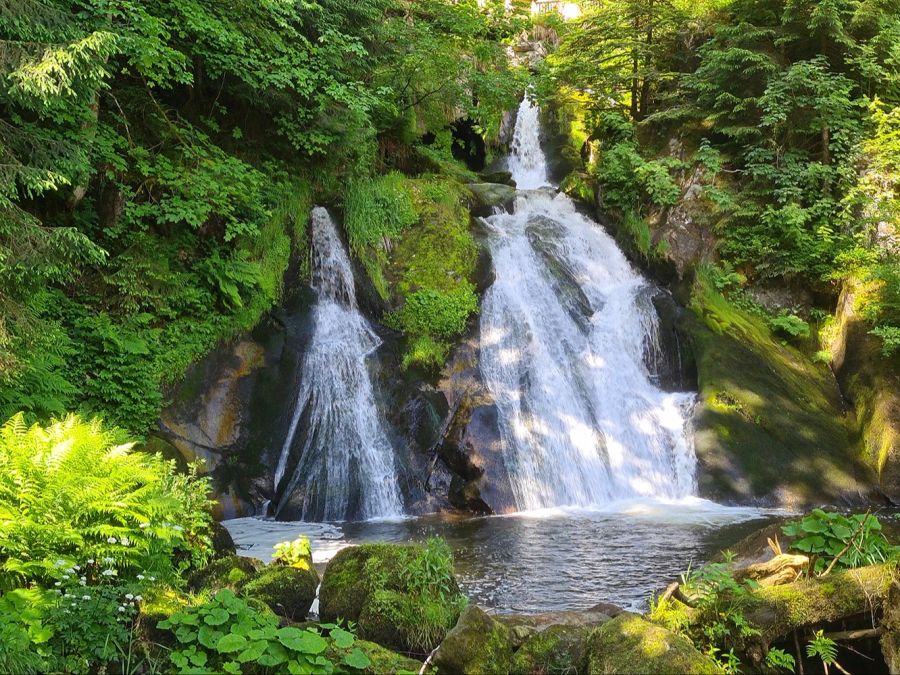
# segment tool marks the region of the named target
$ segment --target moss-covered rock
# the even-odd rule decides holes
[[[467,186],[473,195],[472,210],[476,215],[484,216],[491,215],[496,207],[510,208],[515,199],[516,189],[508,185],[497,183],[472,183]]]
[[[892,583],[893,573],[890,565],[874,565],[831,574],[822,578],[803,579],[794,583],[760,589],[752,594],[745,615],[749,622],[759,630],[758,641],[765,644],[790,633],[795,629],[839,620],[861,614],[878,612],[883,606]]]
[[[493,619],[477,606],[469,606],[461,615],[457,624],[448,634],[434,655],[433,662],[441,674],[464,675],[507,675],[512,671],[514,659],[513,648],[513,636],[510,628]]]
[[[588,642],[584,668],[589,675],[614,675],[620,673],[640,673],[644,674],[669,673],[715,674],[720,672],[718,666],[709,658],[698,651],[689,640],[666,629],[653,624],[636,614],[624,612],[591,633]]]
[[[453,577],[451,552],[442,541],[433,540],[424,545],[367,544],[342,550],[329,563],[324,574],[320,591],[320,616],[323,621],[347,620],[357,622],[360,637],[411,653],[427,654],[439,643],[455,623],[465,602]]]
[[[190,580],[189,585],[192,590],[217,590],[223,588],[237,589],[256,576],[259,572],[265,568],[265,564],[258,559],[234,555],[229,555],[214,560],[205,568],[194,574]]]
[[[422,662],[390,650],[370,641],[362,640],[356,640],[352,646],[361,650],[370,660],[369,666],[364,669],[351,671],[360,675],[383,675],[403,672],[418,673],[422,666]],[[343,653],[332,646],[325,654],[334,664],[341,664]],[[344,672],[339,667],[337,672]]]
[[[701,495],[723,502],[772,502],[797,507],[810,504],[860,498],[871,486],[872,476],[857,455],[850,438],[836,383],[826,367],[815,365],[794,348],[776,341],[762,320],[738,310],[699,277],[693,291],[692,312],[686,313],[680,323],[681,332],[688,336],[696,364],[701,401],[694,418],[695,446],[700,467],[699,484]]]
[[[294,621],[304,620],[315,598],[319,580],[317,572],[311,567],[300,567],[271,564],[241,587],[242,594],[262,601],[276,613]]]
[[[585,625],[579,626],[557,624],[529,636],[515,653],[511,672],[517,675],[571,675],[580,672],[586,656],[587,641],[593,627]]]

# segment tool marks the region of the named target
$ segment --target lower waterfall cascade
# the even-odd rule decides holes
[[[620,499],[643,498],[679,499],[695,493],[695,457],[689,420],[696,398],[695,393],[667,393],[656,386],[644,359],[644,347],[658,342],[658,314],[648,296],[655,288],[632,268],[612,238],[599,225],[579,213],[571,199],[549,186],[546,158],[539,144],[539,110],[526,96],[519,110],[509,167],[519,188],[513,213],[498,213],[485,219],[488,231],[487,242],[494,264],[495,280],[484,297],[481,315],[481,373],[499,408],[503,455],[519,510],[564,506],[596,506]]]
[[[403,510],[394,462],[394,453],[378,410],[366,360],[382,343],[357,306],[352,265],[331,216],[325,208],[315,207],[311,214],[312,260],[312,286],[316,296],[313,312],[312,338],[303,358],[300,384],[292,420],[275,469],[274,486],[280,497],[274,512],[276,517],[298,493],[302,499],[301,517],[305,520],[365,519],[401,515]],[[299,446],[299,458],[282,489],[295,446]]]

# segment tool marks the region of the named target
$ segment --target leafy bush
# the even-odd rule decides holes
[[[372,179],[362,179],[353,182],[346,197],[345,210],[345,226],[351,247],[359,255],[365,247],[377,243],[386,238],[396,237],[405,229],[417,221],[417,217],[411,190],[404,175],[395,172]]]
[[[207,561],[212,549],[208,534],[209,517],[208,481],[177,473],[174,462],[167,462],[157,455],[134,452],[123,431],[105,427],[97,420],[87,422],[72,414],[45,427],[37,425],[27,428],[20,413],[0,428],[0,570],[0,589],[12,589],[30,582],[53,582],[61,565],[109,560],[116,571],[133,578],[139,573],[175,581],[179,573]]]
[[[332,624],[323,624],[317,628],[278,627],[278,617],[267,610],[258,611],[228,589],[221,589],[210,602],[196,607],[187,607],[158,623],[158,628],[172,631],[179,645],[168,655],[179,672],[199,672],[222,671],[228,673],[257,672],[261,669],[295,674],[308,673],[332,673],[337,665],[354,669],[365,669],[371,661],[354,643],[355,639],[351,632]],[[331,657],[333,653],[342,657],[339,664],[332,663]],[[329,631],[326,637],[320,630]]]
[[[768,323],[772,330],[785,336],[791,338],[808,338],[810,335],[810,326],[804,319],[792,314],[782,314],[769,319]]]
[[[468,317],[477,310],[477,297],[472,286],[465,284],[450,292],[443,292],[431,289],[418,290],[407,297],[405,306],[389,319],[390,323],[411,335],[428,335],[445,338],[452,337],[464,332]]]
[[[391,560],[392,564],[388,569],[381,557],[372,557],[366,563],[364,569],[373,608],[364,610],[385,617],[398,631],[407,647],[413,651],[426,654],[436,647],[456,622],[468,599],[460,593],[455,581],[452,554],[446,542],[439,538],[429,538],[423,547],[416,549],[401,549],[399,560]],[[399,574],[399,584],[395,581]]]
[[[827,569],[848,569],[886,561],[894,551],[882,532],[882,526],[878,518],[869,513],[846,516],[836,512],[827,512],[821,509],[814,509],[809,515],[782,528],[786,535],[799,538],[791,544],[791,548],[811,556],[811,571],[822,572]]]
[[[289,566],[298,567],[304,569],[308,569],[311,558],[311,548],[309,538],[302,536],[290,542],[287,541],[278,543],[274,548],[273,560],[278,563]]]

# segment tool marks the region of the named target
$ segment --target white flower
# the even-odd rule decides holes
[[[109,537],[107,540],[107,542],[111,544],[115,544],[117,543],[117,539],[114,537]]]
[[[149,527],[150,527],[150,523],[146,522],[144,522],[139,524],[139,527],[142,529]]]
[[[60,559],[56,560],[55,565],[56,566],[60,567],[65,565],[67,563],[63,560]]]
[[[143,574],[138,574],[137,577],[138,580],[143,580],[145,578]]]
[[[123,612],[125,611],[125,607],[123,606],[119,606],[118,609],[119,612]]]
[[[90,600],[91,598],[91,596],[89,595],[83,595],[82,598],[84,600]]]
[[[62,585],[61,582],[57,581],[54,585],[57,587],[60,587]]]
[[[65,598],[69,598],[73,596],[72,595],[68,593],[66,593],[62,596]]]
[[[86,582],[86,576],[81,576],[80,579],[81,582]]]
[[[134,599],[136,600],[134,601],[140,602],[142,601],[142,597],[141,595],[137,595]]]
[[[79,565],[74,565],[72,569],[76,571],[80,571],[80,569],[81,569]]]
[[[102,575],[105,576],[113,576],[117,575],[117,574],[116,570],[112,569],[105,569],[107,570],[103,570]]]
[[[147,579],[152,582],[156,580],[154,576],[151,576]]]
[[[130,544],[130,540],[126,537],[122,537],[120,541],[120,542],[123,546],[127,546]]]
[[[105,557],[103,560],[105,563],[110,564],[114,562],[115,562],[113,558],[109,557]]]
[[[94,559],[88,559],[87,562],[89,564],[94,564]]]
[[[134,598],[134,595],[130,593],[129,593],[125,595],[126,599],[131,600]]]

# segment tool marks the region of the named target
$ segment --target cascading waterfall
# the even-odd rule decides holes
[[[296,406],[274,475],[276,491],[284,480],[301,419],[303,423],[299,459],[284,488],[275,511],[276,517],[298,494],[302,499],[302,519],[309,520],[367,519],[402,514],[402,507],[394,464],[394,454],[378,412],[366,359],[382,343],[357,308],[352,266],[329,213],[319,206],[311,214],[312,255],[312,284],[316,297],[313,313],[313,335],[303,359],[301,379]]]
[[[694,493],[695,458],[689,422],[695,396],[689,393],[666,393],[655,386],[644,360],[644,345],[657,339],[658,317],[647,295],[653,288],[630,265],[611,237],[592,221],[578,213],[569,197],[552,189],[533,189],[548,185],[546,160],[539,144],[538,108],[526,99],[520,106],[509,167],[520,189],[513,214],[498,213],[486,219],[496,278],[484,297],[481,318],[481,373],[499,406],[504,459],[520,510],[557,506],[591,506],[615,500],[641,497],[680,498]]]

